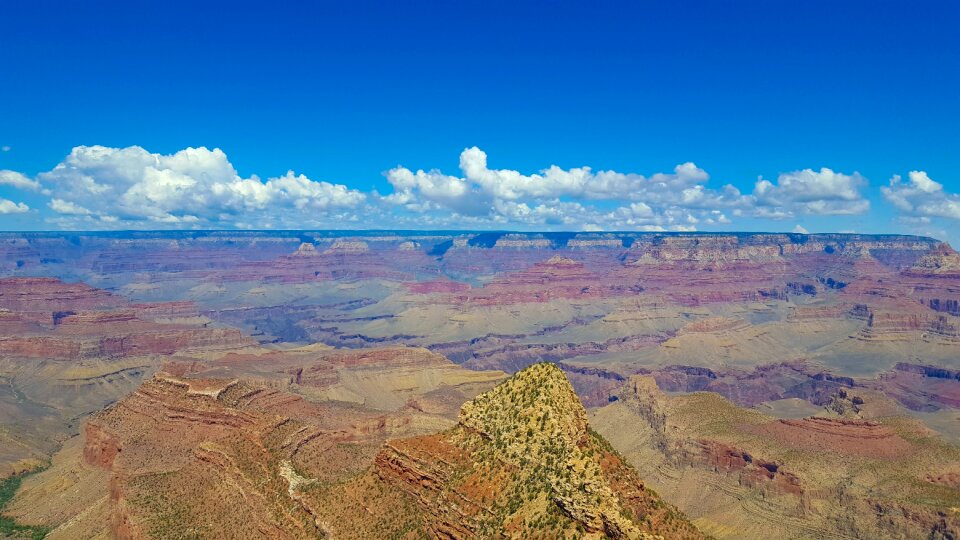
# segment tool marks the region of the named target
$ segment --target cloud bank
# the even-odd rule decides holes
[[[0,214],[38,213],[49,225],[66,229],[169,228],[464,228],[681,231],[705,229],[733,229],[744,219],[773,220],[770,228],[786,230],[804,216],[849,216],[867,213],[872,205],[865,195],[869,182],[857,172],[846,173],[824,168],[782,172],[774,180],[758,179],[748,194],[733,185],[712,183],[710,174],[692,162],[677,164],[672,171],[646,174],[579,167],[566,169],[553,165],[532,173],[490,167],[487,153],[476,147],[463,149],[456,173],[395,167],[384,172],[391,192],[383,193],[315,179],[291,171],[275,177],[240,176],[222,149],[187,148],[171,154],[152,153],[141,147],[78,146],[51,170],[31,176],[13,170],[0,170],[0,187],[41,200],[43,209],[5,198],[0,199]],[[881,190],[884,199],[912,219],[960,218],[960,196],[948,194],[922,171],[913,171],[906,183],[897,175]]]
[[[0,171],[0,179],[26,188],[46,190],[53,195],[47,205],[55,215],[54,222],[79,226],[132,226],[136,227],[181,226],[271,227],[288,223],[288,217],[298,216],[308,223],[312,215],[334,216],[363,204],[368,195],[341,185],[318,181],[288,171],[286,175],[262,180],[258,176],[240,177],[224,152],[218,149],[188,148],[169,155],[151,153],[141,147],[115,148],[92,146],[74,148],[68,156],[52,170],[38,174],[34,181],[12,171]]]
[[[732,216],[746,216],[770,219],[788,219],[798,215],[843,215],[862,214],[871,206],[860,191],[868,182],[857,173],[847,175],[824,168],[817,172],[810,169],[781,174],[775,182],[759,179],[753,193],[745,194],[730,183],[716,189],[707,186],[711,176],[692,162],[677,165],[672,172],[649,175],[611,171],[593,171],[589,166],[564,170],[555,165],[530,175],[508,169],[490,169],[485,152],[473,146],[460,153],[460,175],[449,175],[437,170],[415,172],[399,165],[385,174],[395,191],[380,200],[432,220],[451,215],[470,223],[487,221],[506,224],[583,226],[593,228],[659,230],[693,230],[699,225],[730,224]],[[616,203],[611,208],[598,202]]]

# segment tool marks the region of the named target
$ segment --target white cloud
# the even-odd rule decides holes
[[[5,146],[0,147],[0,151],[5,152],[9,152],[11,149],[11,147],[7,145],[3,145]]]
[[[60,214],[73,215],[89,215],[93,213],[84,207],[77,205],[71,202],[56,198],[53,198],[48,205],[53,211]]]
[[[595,171],[589,167],[566,169],[553,165],[534,174],[525,175],[518,170],[489,168],[487,153],[473,146],[460,154],[460,176],[449,175],[436,170],[414,172],[399,165],[385,174],[395,191],[379,200],[420,214],[450,212],[457,215],[499,222],[561,224],[579,220],[609,229],[619,228],[664,227],[672,230],[684,227],[727,225],[733,222],[728,215],[780,220],[800,215],[853,215],[868,212],[870,204],[860,191],[868,184],[859,173],[845,174],[825,168],[819,170],[807,169],[780,174],[775,182],[759,179],[752,194],[743,194],[735,186],[725,185],[718,189],[708,187],[709,174],[691,162],[679,164],[669,173],[642,174],[611,171]],[[602,212],[595,202],[614,201],[617,206]],[[578,202],[581,206],[563,206],[559,202]]]
[[[241,178],[221,149],[188,148],[169,155],[151,153],[141,147],[113,148],[98,146],[73,148],[67,158],[50,171],[39,174],[35,182],[17,173],[8,177],[23,184],[24,179],[32,185],[48,187],[56,195],[48,205],[54,212],[66,216],[84,216],[89,223],[143,222],[145,226],[236,226],[240,221],[252,218],[261,225],[286,223],[292,226],[314,222],[329,213],[358,207],[366,200],[365,194],[342,185],[316,181],[289,171],[286,175],[262,181],[257,177]]]
[[[809,230],[798,224],[793,228],[792,232],[802,234],[809,234]]]
[[[409,211],[422,212],[441,207],[445,207],[466,214],[475,214],[483,211],[483,207],[489,205],[488,197],[472,190],[471,186],[464,180],[456,177],[445,175],[436,170],[427,171],[419,170],[414,172],[399,166],[384,173],[387,179],[395,189],[394,193],[383,199],[390,203],[404,205]]]
[[[477,147],[464,149],[460,156],[460,176],[447,175],[437,170],[415,171],[399,166],[386,172],[385,176],[394,189],[393,193],[379,198],[382,202],[439,219],[444,212],[453,212],[455,219],[485,220],[496,223],[519,223],[529,225],[590,225],[607,228],[632,228],[648,226],[690,227],[703,220],[707,224],[730,223],[720,208],[749,208],[751,200],[730,184],[717,191],[703,185],[710,179],[708,173],[690,162],[677,165],[671,173],[657,173],[650,176],[612,171],[594,171],[589,167],[563,169],[554,165],[529,176],[512,169],[490,169],[487,154]],[[621,206],[603,211],[593,203],[601,201],[614,201]]]
[[[960,195],[948,193],[943,190],[943,185],[931,179],[925,171],[911,171],[908,175],[908,181],[904,182],[899,174],[891,178],[889,185],[880,188],[884,198],[905,214],[917,218],[939,218],[960,219]]]
[[[730,195],[739,195],[731,185],[722,194],[703,190],[702,183],[709,179],[709,175],[692,163],[679,164],[672,173],[658,173],[648,178],[634,173],[619,173],[615,171],[601,171],[594,173],[589,166],[565,170],[554,165],[535,174],[525,175],[513,169],[489,169],[486,153],[476,147],[464,149],[460,157],[461,177],[446,175],[436,170],[414,172],[399,166],[387,172],[386,177],[397,191],[385,199],[400,204],[408,204],[415,197],[453,208],[461,198],[485,197],[488,202],[495,200],[550,200],[564,197],[579,200],[652,200],[660,202],[680,201],[685,197],[704,201],[720,199]]]
[[[871,205],[860,191],[868,182],[858,173],[848,175],[834,171],[828,168],[821,168],[819,172],[809,169],[780,174],[775,184],[762,178],[756,182],[753,194],[756,200],[758,216],[773,219],[786,219],[798,214],[831,215],[852,215],[866,213]]]
[[[27,205],[21,202],[19,204],[9,200],[0,198],[0,214],[15,214],[28,212],[31,209]]]
[[[8,170],[0,170],[0,185],[4,185],[11,186],[18,189],[37,191],[41,189],[40,184],[19,172]]]
[[[584,230],[663,230],[732,229],[733,220],[749,218],[783,220],[811,214],[840,215],[867,212],[870,202],[860,193],[868,182],[857,173],[849,175],[826,169],[808,169],[780,174],[774,182],[759,178],[752,193],[743,193],[733,185],[710,186],[711,176],[691,161],[679,164],[670,171],[648,174],[595,169],[585,166],[566,169],[553,165],[528,175],[516,170],[490,168],[487,154],[475,146],[461,151],[458,174],[447,174],[435,169],[414,171],[400,165],[383,173],[393,190],[385,195],[312,179],[292,171],[264,180],[257,176],[241,176],[221,149],[189,148],[170,154],[152,153],[140,147],[79,146],[73,149],[57,166],[32,178],[15,171],[0,171],[0,184],[45,195],[49,223],[65,228],[333,228],[351,226],[414,228],[500,228]],[[918,193],[934,194],[943,187],[923,175],[912,178],[910,185],[900,185],[888,198],[915,213]],[[922,208],[941,215],[951,212],[949,207],[934,208],[930,196]],[[25,204],[8,202],[5,212],[30,210]]]

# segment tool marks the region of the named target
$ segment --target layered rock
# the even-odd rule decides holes
[[[15,501],[11,512],[19,519],[46,524],[56,536],[81,529],[119,538],[165,538],[190,533],[208,537],[247,538],[251,535],[278,538],[323,538],[327,527],[309,503],[308,491],[321,484],[335,485],[357,475],[373,461],[374,454],[386,437],[415,435],[449,426],[453,421],[409,408],[391,414],[333,402],[315,403],[289,391],[282,391],[260,382],[233,378],[207,378],[160,372],[143,384],[137,391],[100,413],[86,424],[81,452],[55,457],[54,466],[17,497],[34,503],[33,507]],[[50,493],[69,471],[81,471],[92,480],[81,488],[86,505],[73,505],[63,512],[36,502],[38,493]]]
[[[894,398],[900,403],[911,410],[932,412],[945,408],[960,409],[960,370],[953,370],[937,366],[902,363],[897,364],[892,371],[882,374],[877,380],[866,383],[869,387],[877,389]]]
[[[469,291],[465,294],[452,296],[448,301],[458,304],[477,305],[500,305],[520,303],[547,302],[558,299],[582,301],[607,297],[618,297],[634,295],[644,290],[639,284],[627,282],[612,282],[586,269],[583,264],[567,257],[554,256],[527,269],[493,281],[482,288]]]
[[[166,368],[182,376],[240,378],[279,389],[299,392],[315,400],[354,403],[373,410],[395,411],[408,407],[452,417],[461,403],[504,378],[505,374],[498,371],[474,371],[457,366],[442,356],[421,348],[403,347],[351,350],[339,350],[321,346],[307,346],[282,350],[254,350],[227,354],[219,358],[200,363],[174,363]]]
[[[680,410],[684,422],[663,420],[662,438],[643,431],[661,457],[642,455],[666,468],[649,476],[696,511],[699,521],[715,535],[755,535],[756,515],[776,524],[780,519],[806,534],[927,534],[932,506],[900,505],[887,486],[902,481],[908,497],[952,505],[951,456],[917,424],[901,419],[904,406],[948,438],[957,432],[954,412],[960,407],[956,383],[960,290],[955,251],[935,240],[901,236],[759,234],[527,233],[390,234],[357,232],[285,231],[74,234],[0,233],[0,291],[0,414],[11,419],[0,432],[0,461],[18,469],[47,458],[68,435],[79,430],[79,418],[131,392],[166,360],[168,374],[179,379],[235,380],[282,395],[293,394],[355,416],[343,430],[372,443],[352,446],[364,459],[345,458],[336,444],[314,452],[345,463],[372,463],[383,437],[433,431],[454,422],[460,405],[504,376],[462,369],[518,371],[541,360],[558,361],[584,403],[591,407],[630,401],[620,388],[631,373],[646,373],[671,392],[715,392],[738,404],[788,417],[758,416],[697,393],[663,401],[682,405],[627,411],[618,426],[635,426],[637,416]],[[323,500],[340,509],[318,525],[320,532],[344,520],[369,536],[395,518],[415,530],[425,527],[424,501],[400,489],[371,494],[385,479],[365,474],[363,483]],[[383,449],[381,465],[400,464],[441,486],[457,480],[446,472],[474,464],[477,457],[440,435],[432,442],[395,441]],[[292,459],[290,467],[276,467],[291,500],[301,504],[333,474]],[[481,529],[485,513],[464,503],[462,509],[430,523],[448,522],[452,535]],[[233,390],[154,381],[218,403]],[[197,469],[228,466],[221,449],[196,448]],[[110,457],[112,433],[93,431],[88,437],[103,444],[98,460],[123,464],[125,449]],[[375,499],[381,522],[354,516],[337,504],[370,506]],[[811,465],[817,439],[823,439],[833,461],[821,471]],[[702,481],[721,504],[684,499]],[[720,434],[693,420],[692,404],[699,404]],[[312,342],[359,349],[351,352],[304,345]],[[890,464],[897,460],[908,463],[909,477]],[[905,514],[916,515],[914,530],[903,524]],[[424,348],[463,363],[455,367]],[[874,515],[874,526],[849,515]],[[487,502],[488,494],[455,492]],[[367,350],[382,345],[401,346],[388,352]],[[812,410],[829,419],[803,420]],[[949,513],[937,531],[953,527]],[[671,426],[690,433],[669,437]],[[621,449],[638,441],[615,439]],[[840,530],[845,518],[857,529]]]
[[[64,313],[115,308],[126,304],[125,299],[81,283],[68,283],[52,278],[31,278],[8,278],[0,279],[0,307],[13,312],[36,313],[48,313],[50,318],[45,322],[53,322],[55,313]]]
[[[0,453],[0,474],[17,471],[24,460],[47,460],[65,438],[77,432],[80,418],[97,411],[135,389],[140,382],[154,371],[165,356],[215,354],[254,344],[237,329],[213,325],[189,302],[131,303],[126,298],[79,283],[70,283],[48,278],[11,278],[0,282],[0,357],[0,378],[4,383],[0,395],[0,410],[4,412],[3,445],[14,451]]]
[[[949,487],[949,471],[960,456],[960,451],[923,429],[916,420],[898,416],[868,417],[876,411],[895,410],[857,399],[860,418],[840,418],[833,408],[839,398],[855,403],[854,396],[835,397],[816,417],[777,419],[750,409],[739,408],[711,393],[665,396],[651,378],[631,378],[615,403],[594,412],[590,420],[619,447],[657,489],[671,499],[705,531],[721,538],[891,537],[948,537],[960,530],[957,515],[942,511],[960,501],[960,490]]]
[[[0,319],[0,351],[11,357],[73,360],[109,357],[145,356],[155,354],[166,355],[195,348],[214,349],[236,348],[251,343],[235,329],[210,327],[190,302],[171,302],[152,304],[131,304],[125,298],[79,283],[69,283],[47,278],[0,278],[0,307],[7,310]]]

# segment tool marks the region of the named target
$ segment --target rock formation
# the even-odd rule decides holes
[[[701,533],[642,483],[634,470],[599,436],[589,429],[586,413],[561,370],[551,364],[536,364],[516,374],[513,378],[462,406],[457,427],[441,434],[388,442],[377,456],[372,472],[347,487],[368,492],[387,488],[400,491],[412,506],[413,520],[434,538],[532,537],[701,538]],[[344,526],[361,519],[355,515],[347,518],[343,525],[331,514],[326,520],[333,536],[353,536]],[[316,508],[327,506],[321,501]]]
[[[705,532],[721,537],[753,538],[864,537],[922,537],[947,538],[960,532],[960,518],[948,509],[960,502],[960,491],[949,487],[942,470],[960,462],[960,449],[939,439],[914,420],[903,416],[874,416],[873,412],[893,409],[872,408],[868,400],[858,399],[859,415],[871,418],[838,418],[835,410],[823,409],[823,416],[779,420],[751,409],[737,407],[712,392],[665,396],[652,377],[633,377],[625,384],[617,401],[592,413],[590,421],[626,455],[650,484],[676,504]],[[834,398],[854,403],[854,398],[845,393]]]
[[[509,532],[579,523],[585,533],[630,528],[617,520],[603,487],[585,501],[553,484],[558,474],[526,470],[504,453],[489,484],[477,493],[465,489],[461,472],[485,464],[499,444],[516,440],[471,414],[458,421],[459,407],[511,374],[543,361],[556,362],[609,441],[641,471],[641,477],[694,517],[697,524],[717,537],[769,537],[770,522],[796,536],[947,536],[955,531],[960,401],[960,275],[956,251],[938,240],[909,236],[837,234],[573,233],[294,231],[107,232],[103,233],[0,233],[0,476],[53,460],[52,469],[28,478],[12,506],[18,517],[57,528],[61,537],[93,537],[94,519],[65,519],[81,506],[125,535],[146,534],[152,520],[184,520],[209,497],[244,507],[262,535],[324,534],[336,530],[369,537],[386,528],[401,536],[430,527],[438,535],[482,534],[500,524]],[[594,451],[607,485],[642,532],[652,529],[632,518],[621,488],[633,482],[614,456],[588,430],[566,453]],[[553,499],[509,496],[517,478],[528,478]],[[65,496],[86,485],[113,487],[116,495]],[[155,446],[178,460],[173,466],[143,449]],[[278,523],[275,512],[301,521],[296,532]],[[221,487],[207,492],[191,491],[197,477]],[[553,461],[533,429],[534,455]],[[162,506],[158,495],[183,498],[187,507]],[[299,444],[301,435],[319,442],[273,447],[273,436]],[[260,398],[231,401],[242,386]],[[579,471],[598,479],[593,464]]]

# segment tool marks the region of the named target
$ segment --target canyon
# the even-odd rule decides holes
[[[960,254],[936,239],[896,235],[719,233],[563,233],[335,231],[182,231],[107,233],[0,233],[0,476],[22,478],[20,489],[1,511],[19,523],[49,529],[49,537],[175,537],[178,529],[199,537],[237,537],[245,526],[265,537],[361,537],[390,529],[395,537],[646,537],[786,538],[949,537],[960,536]]]

